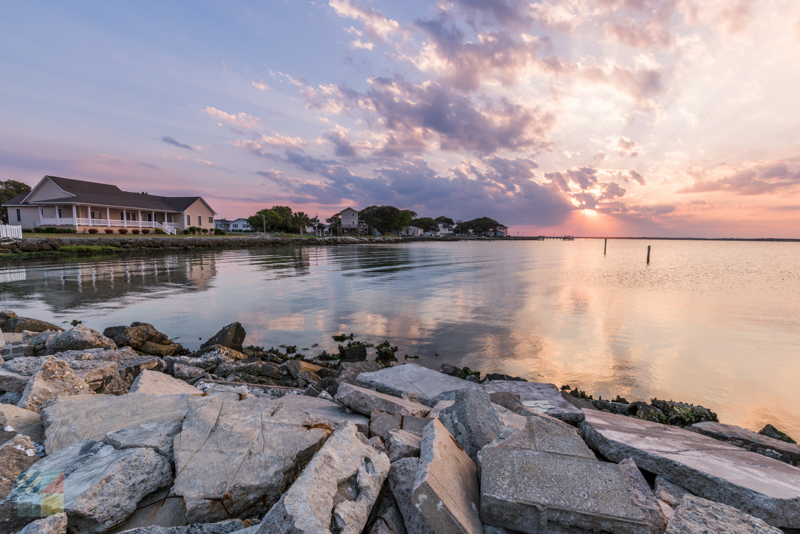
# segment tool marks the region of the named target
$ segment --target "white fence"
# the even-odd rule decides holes
[[[139,228],[157,228],[162,230],[167,234],[176,234],[177,223],[161,223],[154,221],[128,221],[112,219],[80,218],[75,219],[71,218],[42,218],[40,226],[77,226],[100,227],[116,227]]]
[[[0,225],[0,239],[22,239],[22,226]]]

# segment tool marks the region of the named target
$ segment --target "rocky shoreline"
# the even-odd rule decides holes
[[[117,237],[53,237],[23,238],[21,242],[0,245],[0,261],[63,255],[59,250],[70,247],[64,251],[76,255],[92,253],[91,247],[97,248],[97,253],[112,254],[130,252],[149,252],[163,250],[231,249],[297,245],[312,246],[327,246],[349,244],[393,244],[428,241],[456,241],[451,238],[417,237],[281,237],[234,237],[230,236],[202,237]]]
[[[146,322],[107,328],[102,334],[81,324],[68,329],[3,310],[0,321],[0,532],[34,534],[212,534],[333,533],[364,534],[665,533],[796,533],[800,527],[800,447],[771,425],[758,433],[720,423],[711,409],[653,398],[649,403],[594,399],[579,390],[497,374],[485,376],[444,363],[438,371],[397,361],[390,343],[374,347],[339,337],[339,353],[306,358],[289,347],[284,351],[246,345],[246,332],[239,323],[227,325],[192,353]]]

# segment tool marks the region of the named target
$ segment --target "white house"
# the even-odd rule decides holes
[[[182,197],[168,197],[153,195],[143,192],[127,192],[114,185],[50,176],[46,176],[28,193],[18,195],[1,205],[8,208],[10,223],[29,229],[40,227],[71,227],[78,231],[87,231],[92,228],[99,230],[119,228],[154,228],[171,234],[192,226],[210,230],[215,227],[214,220],[216,213],[204,199],[198,196]]]
[[[238,218],[234,220],[218,219],[215,223],[215,227],[226,231],[239,232],[249,231],[252,229],[248,223],[246,218]]]
[[[403,233],[404,235],[411,236],[422,236],[424,233],[423,229],[420,228],[415,226],[409,226],[404,228]]]
[[[348,230],[348,233],[352,233],[354,229],[357,234],[360,227],[359,223],[359,219],[358,212],[352,208],[348,207],[340,213],[341,222],[341,226],[342,230]]]
[[[442,236],[446,236],[454,234],[453,233],[454,227],[451,225],[447,223],[441,223],[441,222],[437,224],[439,225],[438,235]]]

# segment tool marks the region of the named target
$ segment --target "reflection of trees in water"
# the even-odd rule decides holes
[[[162,256],[147,256],[94,260],[90,259],[66,262],[39,263],[34,265],[24,265],[25,280],[0,285],[0,301],[14,298],[22,300],[34,298],[42,301],[56,311],[69,310],[93,303],[102,303],[106,305],[122,305],[123,298],[131,296],[152,296],[163,290],[177,291],[205,291],[209,289],[216,274],[215,253],[200,253]]]
[[[325,260],[325,249],[321,247],[272,247],[257,249],[247,249],[248,257],[247,262],[267,271],[269,275],[268,279],[278,279],[303,276],[311,273],[311,266]]]

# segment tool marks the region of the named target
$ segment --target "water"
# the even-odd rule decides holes
[[[657,397],[701,404],[717,412],[721,421],[757,430],[768,422],[799,438],[800,430],[800,243],[780,243],[611,240],[604,258],[602,241],[582,240],[571,242],[472,242],[358,246],[269,248],[254,250],[192,252],[82,260],[22,262],[0,268],[0,307],[60,324],[77,319],[98,330],[135,321],[148,321],[189,348],[195,348],[223,325],[239,320],[248,332],[247,343],[265,346],[296,345],[306,356],[337,349],[331,334],[355,332],[357,339],[376,343],[387,339],[399,347],[398,356],[419,355],[415,362],[435,369],[445,362],[487,372],[501,372],[534,380],[567,384],[607,398],[619,394],[631,401]],[[645,265],[647,245],[653,246],[651,265]]]

